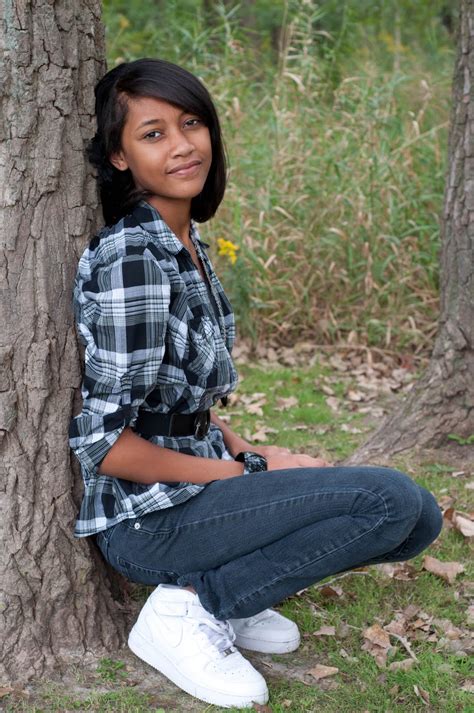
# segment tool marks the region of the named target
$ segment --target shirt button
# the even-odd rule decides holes
[[[134,529],[139,530],[141,526],[139,522],[136,522],[134,525]]]

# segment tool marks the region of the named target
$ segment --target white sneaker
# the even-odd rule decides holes
[[[250,650],[265,653],[286,653],[296,650],[300,643],[300,635],[297,625],[292,621],[271,609],[267,609],[249,618],[233,619],[228,620],[236,634],[235,645]]]
[[[268,689],[264,679],[233,645],[235,636],[229,624],[218,620],[202,607],[197,594],[173,585],[159,585],[149,597],[129,635],[128,645],[137,656],[158,670],[186,692],[206,702],[225,707],[252,707],[253,702],[264,704],[268,701]]]

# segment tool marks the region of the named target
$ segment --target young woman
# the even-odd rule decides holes
[[[442,517],[433,496],[402,473],[381,467],[331,467],[327,462],[274,446],[257,447],[240,438],[210,409],[234,390],[238,379],[231,355],[234,336],[234,315],[195,226],[213,216],[223,197],[227,175],[218,118],[208,93],[199,80],[180,67],[160,60],[145,59],[116,66],[96,86],[97,131],[88,152],[97,172],[106,227],[92,241],[80,260],[74,291],[76,320],[86,349],[82,412],[71,422],[70,444],[80,462],[86,489],[75,532],[78,537],[94,536],[106,560],[130,580],[155,586],[131,631],[128,644],[134,653],[192,695],[216,705],[248,707],[269,699],[265,680],[240,653],[238,648],[270,653],[296,650],[300,639],[296,625],[268,607],[327,576],[365,564],[406,560],[418,554],[439,535]]]

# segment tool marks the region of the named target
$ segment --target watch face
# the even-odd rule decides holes
[[[267,470],[267,459],[256,452],[248,451],[238,453],[235,457],[235,460],[244,463],[245,468],[245,472],[249,473]]]
[[[248,472],[257,472],[267,470],[267,462],[266,458],[256,453],[252,452],[245,452],[245,467]]]

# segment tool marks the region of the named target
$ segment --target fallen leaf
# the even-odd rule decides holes
[[[416,685],[414,685],[414,689],[415,693],[425,705],[429,705],[430,701],[430,697],[428,692],[420,687]]]
[[[406,562],[392,564],[388,563],[377,565],[377,569],[387,577],[402,581],[411,581],[417,579],[419,575],[418,570],[412,565]]]
[[[365,394],[360,391],[353,390],[349,390],[347,393],[347,398],[351,401],[356,402],[365,401],[367,398],[366,394]]]
[[[349,426],[348,424],[341,424],[340,429],[342,431],[348,433],[354,434],[358,434],[363,432],[361,429],[354,427]]]
[[[299,405],[299,402],[297,398],[293,396],[287,397],[289,398],[282,397],[278,397],[276,401],[277,405],[274,409],[278,411],[283,411],[294,407]]]
[[[385,668],[389,651],[392,649],[389,634],[377,623],[366,629],[363,633],[365,641],[361,648],[369,653],[373,657],[380,668]]]
[[[263,443],[268,441],[268,438],[266,434],[266,430],[262,429],[260,429],[251,435],[250,440],[255,443]]]
[[[253,704],[252,708],[257,711],[261,713],[273,713],[273,709],[269,706],[256,703],[253,703]]]
[[[442,562],[426,554],[423,561],[423,569],[442,578],[450,584],[453,584],[457,575],[465,571],[464,566],[458,562]]]
[[[322,625],[318,631],[313,632],[314,637],[315,636],[334,636],[336,632],[336,630],[334,626],[326,625]]]
[[[474,693],[474,681],[465,681],[463,685],[461,686],[461,690],[463,690],[470,693]]]
[[[438,497],[438,502],[440,506],[440,507],[445,508],[447,509],[451,507],[454,501],[454,498],[450,495],[446,494]]]
[[[474,521],[465,513],[454,510],[454,508],[448,508],[443,515],[444,520],[448,522],[455,529],[466,537],[474,537]]]
[[[388,669],[391,671],[403,670],[404,671],[410,670],[413,666],[415,662],[413,658],[409,658],[400,661],[396,661],[389,664]]]
[[[420,614],[421,617],[421,615],[419,606],[413,604],[409,604],[403,609],[402,613],[404,617],[408,620],[412,619],[416,616]]]
[[[341,587],[329,585],[325,585],[319,589],[319,593],[324,597],[331,599],[335,599],[340,597],[343,595],[343,591]]]
[[[391,644],[389,634],[385,631],[382,628],[379,624],[375,624],[366,629],[363,633],[364,638],[368,640],[372,643],[383,648],[389,648]]]
[[[2,698],[8,695],[14,691],[14,689],[9,687],[0,687],[0,698]]]
[[[249,414],[256,415],[260,417],[263,417],[263,410],[259,404],[257,403],[253,403],[255,404],[249,404],[246,408],[246,412]]]
[[[457,627],[448,619],[433,619],[433,625],[442,631],[445,636],[449,639],[457,639],[461,637],[463,633],[461,629]]]
[[[326,404],[328,405],[333,412],[337,413],[339,412],[340,400],[337,398],[332,396],[325,399]]]
[[[332,676],[339,672],[339,668],[317,664],[316,666],[305,672],[310,675],[317,680],[319,680],[327,677]]]
[[[401,619],[397,620],[393,620],[383,627],[385,631],[395,635],[401,636],[405,636],[407,632],[406,628],[407,624],[406,620],[402,617]]]

